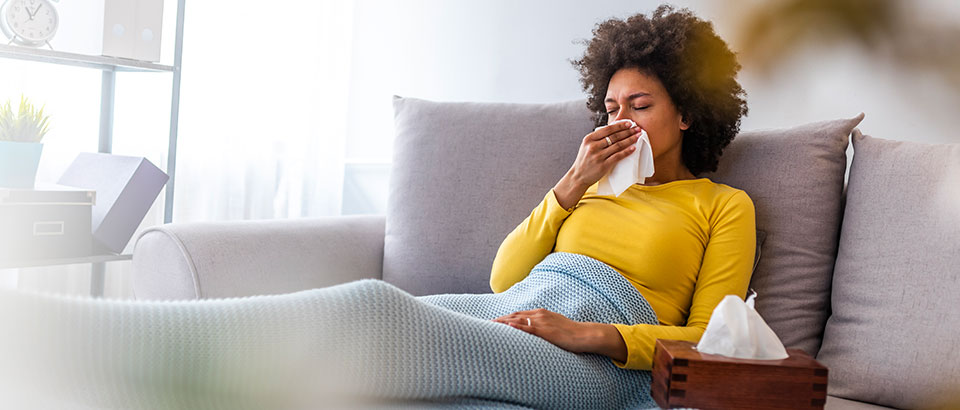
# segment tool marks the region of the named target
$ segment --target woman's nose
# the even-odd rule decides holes
[[[622,110],[618,110],[617,115],[613,117],[608,120],[608,124],[617,121],[625,119],[631,119],[625,115],[624,114],[625,110],[620,109]]]

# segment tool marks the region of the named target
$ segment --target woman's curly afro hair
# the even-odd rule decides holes
[[[587,106],[593,112],[597,126],[606,125],[607,119],[604,103],[609,81],[615,72],[622,68],[636,68],[659,79],[690,128],[683,133],[682,148],[682,160],[692,175],[716,171],[720,155],[739,131],[741,117],[747,113],[745,93],[735,78],[741,66],[725,42],[715,34],[711,23],[700,19],[687,9],[674,10],[672,6],[662,5],[649,17],[639,13],[624,20],[612,19],[598,24],[593,31],[594,38],[589,41],[583,58],[571,61],[580,73],[583,90],[589,95]]]

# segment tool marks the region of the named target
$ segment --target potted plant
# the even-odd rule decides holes
[[[13,111],[9,99],[4,105],[0,105],[0,187],[19,188],[33,188],[42,150],[42,139],[49,129],[49,116],[43,116],[44,106],[38,110],[22,95],[18,111]]]

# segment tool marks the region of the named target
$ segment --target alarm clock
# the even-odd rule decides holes
[[[7,44],[14,43],[25,46],[34,47],[46,45],[52,49],[49,41],[56,33],[59,22],[59,17],[56,9],[50,0],[5,0],[0,9],[0,30],[11,41]]]

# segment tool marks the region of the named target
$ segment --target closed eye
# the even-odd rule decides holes
[[[635,110],[641,110],[649,108],[649,106],[645,106],[641,107],[631,107]],[[612,115],[617,110],[610,110],[612,111],[607,111],[607,114],[611,114]]]

